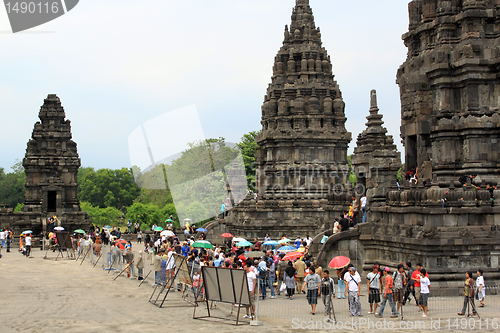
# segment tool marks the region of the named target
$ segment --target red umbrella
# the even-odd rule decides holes
[[[350,259],[344,256],[337,256],[332,259],[329,264],[329,267],[334,269],[338,269],[342,268],[346,266],[350,263]]]
[[[288,252],[283,258],[282,260],[295,260],[303,256],[304,254],[301,252]]]
[[[220,237],[227,238],[231,238],[235,236],[229,233],[223,233]]]
[[[126,240],[120,239],[116,241],[115,242],[115,246],[116,246],[121,249],[125,249],[126,245],[128,244]]]

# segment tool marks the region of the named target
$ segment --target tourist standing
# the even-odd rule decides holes
[[[267,262],[268,270],[269,274],[268,272],[269,279],[268,280],[269,283],[268,284],[271,291],[271,295],[270,297],[271,299],[275,299],[276,297],[276,295],[274,287],[274,281],[276,281],[276,269],[274,260],[270,257]]]
[[[478,269],[477,273],[478,277],[476,279],[476,284],[478,299],[480,302],[479,308],[480,307],[484,307],[485,290],[485,286],[483,274],[483,270],[482,269]]]
[[[222,203],[221,208],[221,219],[224,219],[225,211],[225,205],[226,204]]]
[[[138,280],[143,280],[144,278],[143,271],[144,267],[143,250],[139,251],[139,256],[137,261],[136,266],[138,270]]]
[[[278,273],[277,275],[278,279],[278,283],[277,294],[280,295],[281,291],[281,284],[284,283],[284,277],[285,271],[288,265],[288,262],[283,260],[282,260],[285,254],[283,253],[282,252],[279,256],[279,261],[277,266],[278,268]]]
[[[139,229],[136,230],[137,236],[137,243],[142,243],[142,241],[143,235],[141,230]]]
[[[466,278],[464,284],[464,301],[462,310],[457,314],[460,315],[464,315],[466,312],[467,308],[469,304],[472,306],[473,314],[474,316],[476,313],[474,303],[474,287],[475,283],[472,277],[472,273],[468,271],[467,273],[466,271]]]
[[[357,224],[357,215],[360,207],[359,202],[354,194],[352,197],[352,211],[353,209],[352,216],[352,225],[354,228]]]
[[[338,282],[338,286],[337,297],[339,299],[341,298],[345,299],[345,291],[346,287],[344,279],[344,277],[347,272],[347,267],[345,267],[341,269],[337,269]]]
[[[297,274],[297,270],[293,266],[292,262],[288,260],[288,266],[285,270],[284,279],[287,289],[287,297],[288,299],[293,300],[293,296],[295,288],[295,275]]]
[[[395,300],[393,301],[397,303],[397,313],[399,313],[403,302],[403,296],[407,280],[403,265],[399,264],[393,276],[394,286],[394,291],[393,295]]]
[[[427,317],[428,305],[428,299],[430,291],[430,281],[428,277],[428,275],[425,269],[421,269],[420,274],[420,293],[419,304],[422,308],[424,313],[423,313],[422,317]],[[473,279],[472,282],[473,284]]]
[[[342,214],[341,213],[339,224],[340,224],[341,232],[350,230],[349,229],[349,222],[348,218],[347,218]]]
[[[418,305],[418,300],[416,297],[414,287],[414,282],[412,279],[412,275],[414,271],[411,262],[407,262],[406,265],[407,270],[408,268],[408,273],[407,284],[405,289],[405,293],[403,301],[403,303],[401,304],[405,305],[407,300],[411,302],[411,297],[410,295],[411,293],[416,301],[416,305]]]
[[[367,314],[377,314],[377,308],[380,302],[380,291],[382,288],[382,284],[378,270],[378,266],[374,265],[371,272],[367,274],[367,287],[369,291],[368,302],[369,300],[370,310]]]
[[[2,229],[0,229],[0,239],[1,247],[4,248],[6,247],[6,232]]]
[[[348,273],[344,279],[348,287],[348,291],[346,289],[345,296],[348,293],[348,298],[350,314],[352,316],[361,316],[361,305],[359,297],[360,295],[359,284],[361,281],[361,279],[355,268],[352,266],[348,268]]]
[[[300,258],[295,262],[294,266],[297,271],[296,275],[297,285],[297,293],[300,294],[301,289],[300,289],[302,284],[303,284],[305,276],[305,272],[306,266],[304,262]]]
[[[246,314],[243,318],[250,318],[249,310],[251,307],[251,314],[253,318],[253,316],[255,312],[255,303],[257,299],[258,295],[255,294],[256,279],[257,279],[255,272],[251,269],[252,265],[251,260],[248,260],[245,266],[245,269],[247,277],[247,282],[250,294],[250,306],[246,306]]]
[[[362,213],[362,223],[365,223],[367,218],[366,208],[367,200],[366,194],[363,194],[360,200],[361,207]]]
[[[129,219],[127,223],[127,230],[129,234],[132,232],[132,223],[130,219]]]
[[[329,271],[325,269],[323,273],[323,278],[321,281],[321,287],[320,291],[325,309],[325,315],[329,315],[331,310],[331,297],[335,297],[334,290],[335,290],[334,281],[329,275]]]
[[[420,310],[423,310],[422,307],[419,302],[420,302],[420,296],[421,288],[420,281],[422,265],[423,264],[417,263],[416,268],[417,269],[412,272],[411,279],[413,280],[414,284],[415,297],[418,307],[419,305]]]
[[[31,252],[31,241],[32,239],[31,234],[27,234],[25,238],[26,257],[29,257]]]
[[[310,267],[310,273],[306,276],[302,287],[302,291],[304,292],[307,284],[307,296],[308,304],[310,304],[312,309],[311,314],[314,316],[317,303],[317,300],[320,295],[321,278],[315,273],[315,267]]]
[[[376,317],[382,317],[385,307],[387,301],[389,301],[389,304],[391,308],[392,312],[391,318],[396,318],[398,315],[393,299],[393,290],[392,292],[393,284],[393,280],[391,276],[390,275],[390,269],[391,268],[387,267],[383,270],[384,278],[384,290],[382,303],[379,311],[378,314],[375,314]]]

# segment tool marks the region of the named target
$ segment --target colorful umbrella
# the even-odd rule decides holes
[[[57,231],[61,231],[65,230],[64,227],[60,226],[58,226],[53,229]]]
[[[213,245],[209,242],[204,240],[200,240],[195,242],[191,245],[191,246],[195,248],[204,248],[213,249]]]
[[[30,230],[25,230],[27,231],[23,231],[21,234],[21,235],[28,234],[34,233]]]
[[[222,233],[220,237],[227,238],[231,238],[235,236],[229,233]]]
[[[243,238],[239,237],[234,237],[232,241],[237,243],[238,242],[246,242],[247,240]]]
[[[200,228],[196,229],[196,232],[207,232],[208,230],[204,228]]]
[[[282,252],[286,253],[289,252],[293,252],[297,249],[295,247],[291,246],[283,246],[278,249],[278,252]]]
[[[107,225],[108,226],[104,226],[103,229],[108,229],[108,230],[112,228],[111,226]]]
[[[253,245],[253,244],[245,240],[246,241],[241,241],[236,244],[237,247],[248,247]]]
[[[165,230],[161,232],[160,235],[162,236],[171,237],[175,236],[174,232],[173,232],[170,230]]]
[[[85,231],[81,229],[78,229],[74,231],[74,233],[78,233],[85,234]]]
[[[164,229],[161,227],[157,227],[153,230],[156,231],[161,231]]]
[[[267,241],[262,244],[264,245],[278,245],[279,243],[279,242],[271,240],[269,241]]]
[[[193,221],[191,219],[187,218],[182,221],[187,221],[188,222]]]
[[[344,256],[336,256],[330,261],[329,266],[329,267],[334,269],[338,269],[342,268],[346,266],[350,263],[350,259]]]
[[[121,249],[125,249],[127,245],[128,244],[126,240],[120,239],[116,241],[115,242],[115,246],[116,246]]]
[[[169,223],[174,221],[170,219],[167,219],[165,222]]]
[[[248,258],[259,258],[264,256],[265,255],[264,252],[260,251],[250,251],[244,255]]]
[[[288,252],[283,258],[282,260],[288,261],[289,260],[295,260],[303,256],[304,254],[301,252]]]
[[[278,242],[279,244],[283,244],[286,243],[291,242],[291,240],[287,238],[285,239],[279,240]]]

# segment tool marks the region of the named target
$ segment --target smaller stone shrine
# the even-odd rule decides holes
[[[378,113],[377,98],[376,91],[372,89],[370,103],[370,114],[367,118],[366,129],[358,135],[357,145],[354,149],[354,153],[351,158],[352,166],[357,177],[357,185],[363,188],[356,188],[357,194],[366,192],[367,198],[372,207],[381,203],[385,203],[387,194],[390,186],[395,186],[397,180],[396,175],[401,166],[400,154],[397,150],[396,146],[391,135],[387,135],[387,129],[383,127],[382,115]]]
[[[11,228],[17,234],[27,229],[32,230],[35,234],[47,230],[47,217],[54,215],[58,218],[60,224],[68,230],[81,229],[87,229],[91,222],[87,213],[81,211],[77,194],[77,175],[81,162],[77,152],[77,145],[72,139],[70,121],[65,118],[65,112],[57,95],[50,94],[44,101],[39,113],[40,121],[35,124],[32,137],[28,142],[25,157],[23,161],[26,177],[26,187],[24,207],[21,212],[15,213],[10,209],[5,207],[0,210],[0,228]]]

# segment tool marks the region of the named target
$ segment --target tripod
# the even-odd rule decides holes
[[[467,310],[467,316],[465,317],[472,317],[475,315],[477,315],[478,318],[481,319],[478,313],[475,305],[474,300],[475,299],[471,298],[475,296],[470,297],[469,295],[468,299]],[[470,313],[470,309],[472,306],[472,313]]]

